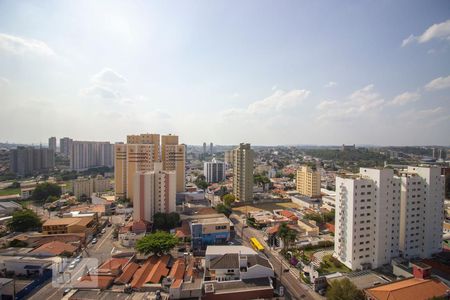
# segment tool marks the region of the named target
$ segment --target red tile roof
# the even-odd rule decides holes
[[[186,221],[182,221],[181,227],[177,227],[175,230],[175,236],[179,238],[182,238],[191,236],[190,227],[188,222]]]
[[[444,296],[449,288],[446,285],[440,281],[435,279],[425,279],[411,278],[377,286],[364,291],[374,300],[425,300],[435,297]]]
[[[139,265],[133,262],[128,263],[123,269],[123,273],[117,278],[116,277],[115,283],[121,284],[125,284],[129,283],[135,273],[139,268]]]
[[[286,210],[284,210],[280,211],[280,213],[281,215],[290,219],[297,222],[298,218],[295,214],[290,211]]]
[[[173,265],[168,276],[173,279],[181,279],[184,277],[185,267],[184,259],[180,258],[178,258]]]
[[[103,290],[109,288],[112,284],[114,280],[115,276],[103,276],[91,275],[87,275],[85,276],[84,276],[76,283],[74,287],[78,289],[99,289]]]
[[[167,265],[170,259],[170,255],[165,255],[161,257],[154,255],[149,257],[145,263],[137,270],[131,282],[131,286],[134,288],[140,288],[145,284],[149,282],[153,283],[157,283],[161,281],[161,277],[168,275],[169,271]]]
[[[128,258],[111,258],[105,262],[98,268],[98,272],[112,272],[122,268],[129,260]]]
[[[57,241],[53,241],[42,245],[39,247],[30,252],[36,254],[45,254],[49,253],[54,255],[57,256],[62,254],[65,252],[72,254],[78,249],[74,246],[63,242]]]

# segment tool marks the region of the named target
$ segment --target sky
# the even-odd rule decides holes
[[[450,145],[450,1],[383,1],[207,1],[0,1],[0,142],[33,143],[47,143],[50,136],[99,141],[124,142],[127,134],[150,133],[179,134],[181,142],[189,144],[235,144],[246,142],[258,145],[334,144],[413,145]]]

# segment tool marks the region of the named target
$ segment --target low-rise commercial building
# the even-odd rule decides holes
[[[193,249],[205,249],[209,245],[221,245],[225,244],[229,241],[230,237],[231,226],[229,218],[224,217],[214,217],[216,218],[199,219],[190,221],[191,243]]]
[[[77,218],[70,217],[51,219],[47,220],[42,226],[42,234],[55,234],[78,233],[84,233],[89,241],[90,239],[97,229],[97,219],[93,216],[88,216],[86,217],[75,217]]]

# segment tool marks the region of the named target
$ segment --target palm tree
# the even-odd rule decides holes
[[[278,236],[282,239],[283,243],[283,249],[285,250],[289,248],[291,244],[295,242],[297,235],[297,231],[296,231],[289,227],[287,223],[282,223],[279,228],[278,232]]]

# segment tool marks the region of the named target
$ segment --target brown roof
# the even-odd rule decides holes
[[[283,216],[288,218],[292,220],[298,220],[298,217],[293,213],[287,210],[283,210],[279,213]]]
[[[71,254],[75,252],[78,248],[74,246],[63,242],[57,241],[54,241],[44,244],[37,248],[30,252],[38,254],[40,253],[44,254],[45,253],[50,253],[56,256],[60,255],[65,252],[71,253]]]
[[[227,253],[219,257],[214,258],[210,260],[210,269],[238,269],[239,267],[239,254],[237,253]]]
[[[123,273],[117,278],[116,277],[115,283],[121,284],[125,284],[129,283],[129,282],[135,273],[139,268],[139,265],[133,262],[128,263],[123,269]]]
[[[167,268],[167,264],[170,258],[169,254],[161,257],[154,255],[147,259],[145,263],[136,271],[131,282],[131,286],[134,288],[141,288],[144,284],[149,282],[156,283],[160,282],[162,276],[167,276],[169,271]]]
[[[98,268],[98,272],[108,272],[115,271],[122,268],[129,260],[130,259],[124,258],[111,258],[104,263]]]
[[[103,290],[109,288],[112,284],[114,280],[115,276],[106,276],[100,275],[102,276],[92,275],[87,275],[85,276],[84,276],[76,283],[74,287],[78,289],[101,289]]]
[[[182,258],[178,258],[173,265],[168,276],[173,279],[181,279],[184,277],[185,265],[184,261]]]
[[[64,225],[68,226],[75,225],[85,226],[89,224],[93,219],[92,217],[67,217],[65,218],[59,218],[49,219],[42,225],[45,226],[51,226]]]
[[[410,278],[383,285],[364,290],[368,295],[374,299],[379,300],[426,300],[436,296],[444,296],[449,288],[443,283],[436,279],[427,279]]]

